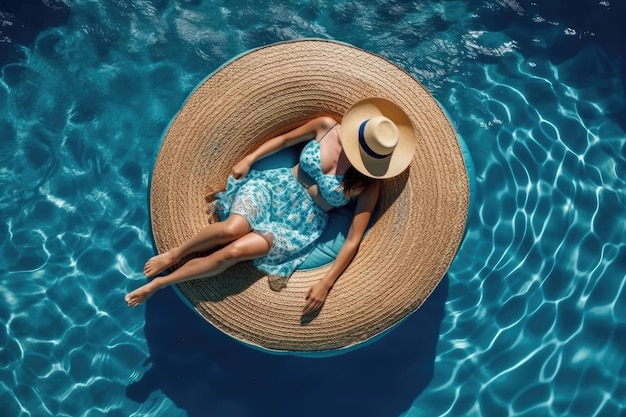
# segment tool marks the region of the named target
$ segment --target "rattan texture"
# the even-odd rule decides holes
[[[454,129],[438,104],[419,82],[389,60],[355,47],[334,41],[308,39],[274,44],[247,52],[218,69],[193,92],[166,131],[155,165],[151,181],[150,204],[153,235],[159,254],[180,245],[212,221],[211,206],[204,197],[222,189],[233,165],[262,141],[320,115],[329,115],[338,119],[356,101],[369,97],[382,97],[394,101],[411,117],[418,139],[415,155],[408,169],[401,175],[384,181],[376,219],[364,239],[356,257],[336,283],[320,312],[315,316],[302,317],[306,290],[324,275],[330,266],[295,272],[281,292],[272,291],[265,276],[246,261],[217,276],[178,284],[179,291],[206,320],[227,334],[243,342],[273,351],[296,352],[322,352],[349,348],[375,337],[398,323],[420,306],[436,287],[450,266],[463,237],[469,202],[469,185],[465,163]]]

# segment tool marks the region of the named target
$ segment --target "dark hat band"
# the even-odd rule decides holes
[[[359,143],[362,149],[370,156],[377,159],[382,159],[387,157],[391,154],[380,154],[371,149],[367,143],[364,137],[364,130],[366,125],[370,119],[365,119],[359,127],[358,136]]]

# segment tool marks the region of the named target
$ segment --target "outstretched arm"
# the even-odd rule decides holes
[[[270,139],[266,141],[247,155],[233,167],[231,175],[237,179],[244,177],[248,172],[253,163],[265,157],[273,154],[281,150],[305,141],[312,140],[327,131],[335,122],[331,117],[318,117],[288,132]]]
[[[359,195],[356,205],[355,212],[346,240],[340,250],[333,264],[328,272],[319,282],[315,284],[307,291],[303,310],[303,314],[309,314],[321,308],[324,303],[327,296],[336,281],[345,270],[356,254],[366,230],[379,197],[380,191],[380,185],[379,181],[374,181],[364,192]]]

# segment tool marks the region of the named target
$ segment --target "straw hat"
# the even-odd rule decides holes
[[[398,106],[391,101],[383,98],[367,98],[356,103],[346,112],[342,120],[341,129],[341,143],[347,158],[356,169],[365,175],[381,179],[390,178],[399,174],[409,166],[416,148],[416,135],[409,116]]]
[[[212,324],[227,334],[245,343],[272,351],[295,352],[334,352],[356,346],[381,334],[395,325],[421,305],[441,280],[455,256],[464,232],[469,201],[469,184],[464,158],[455,133],[444,113],[432,96],[410,75],[386,59],[346,44],[324,40],[300,40],[271,45],[244,53],[218,69],[196,88],[173,120],[165,133],[152,175],[150,196],[152,229],[157,250],[161,253],[183,243],[211,221],[211,206],[204,197],[222,190],[233,164],[265,140],[323,114],[339,119],[356,103],[374,97],[394,102],[411,121],[414,150],[393,153],[412,155],[408,168],[392,178],[383,181],[376,216],[355,258],[335,284],[318,316],[302,317],[305,292],[329,270],[330,265],[295,272],[281,292],[272,291],[265,276],[247,262],[235,265],[216,277],[184,282],[177,286],[184,299]],[[398,146],[404,142],[403,123],[380,111],[398,126]],[[407,163],[394,161],[382,176],[403,166]],[[365,161],[362,168],[371,167]]]

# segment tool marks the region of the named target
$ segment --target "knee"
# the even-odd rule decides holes
[[[225,262],[234,263],[241,261],[253,259],[264,256],[268,253],[270,247],[268,243],[265,239],[254,234],[251,234],[235,241],[226,247],[222,249],[222,255]]]
[[[248,222],[244,218],[240,218],[231,216],[223,224],[223,232],[225,237],[232,241],[237,239],[243,236],[249,232],[250,228]]]
[[[237,242],[235,242],[223,249],[223,257],[225,261],[237,261],[244,260],[246,257],[247,251],[244,245]]]

